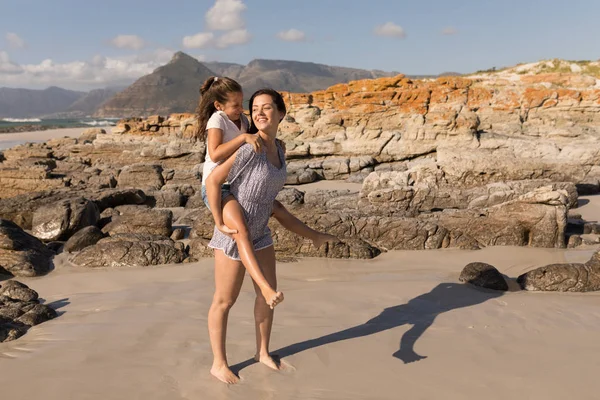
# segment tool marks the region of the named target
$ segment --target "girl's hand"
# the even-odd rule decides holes
[[[258,134],[244,134],[245,136],[245,142],[252,145],[253,148],[256,153],[260,152],[262,148],[262,140]]]
[[[216,226],[219,231],[228,236],[231,237],[231,235],[236,234],[238,231],[234,229],[232,229],[228,227],[223,223],[224,224],[217,224]]]

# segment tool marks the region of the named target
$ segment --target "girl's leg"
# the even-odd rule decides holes
[[[339,241],[339,239],[335,236],[317,231],[309,227],[287,210],[280,202],[276,200],[273,205],[273,217],[286,229],[300,236],[310,239],[313,243],[314,247],[318,248],[326,242],[329,241]]]
[[[227,360],[225,343],[226,339],[227,323],[229,311],[235,302],[240,292],[244,277],[244,268],[241,262],[229,259],[221,250],[215,250],[215,291],[213,299],[208,315],[208,325],[210,341],[213,353],[213,364],[210,371],[213,376],[225,383],[236,383],[240,380],[230,369]]]
[[[238,233],[231,235],[236,242],[241,259],[253,280],[259,287],[267,305],[272,308],[283,300],[283,294],[280,292],[276,292],[275,288],[270,285],[259,265],[250,236],[243,211],[237,200],[231,195],[223,199],[223,221],[229,228],[237,230]]]
[[[256,297],[254,310],[256,333],[256,340],[257,350],[255,356],[255,360],[260,362],[275,370],[279,370],[280,366],[279,363],[275,362],[269,353],[269,346],[272,326],[273,322],[274,310],[267,306],[261,291],[259,287],[254,283]],[[257,251],[256,255],[262,268],[265,277],[273,288],[277,288],[276,265],[274,247],[270,247]]]

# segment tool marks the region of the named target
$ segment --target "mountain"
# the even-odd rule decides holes
[[[178,112],[194,112],[198,101],[200,85],[210,76],[228,76],[238,81],[243,86],[246,100],[255,90],[265,87],[271,87],[281,91],[308,92],[326,88],[335,84],[359,79],[374,78],[394,75],[398,72],[373,71],[324,65],[308,62],[277,60],[253,60],[247,66],[231,63],[208,62],[202,63],[182,52],[178,52],[168,64],[141,78],[132,85],[107,102],[95,113],[96,117],[145,116],[153,114],[166,114]]]
[[[265,87],[271,87],[281,91],[300,92],[310,92],[326,88],[339,83],[343,83],[354,80],[374,78],[397,75],[399,72],[387,72],[375,70],[367,70],[324,65],[310,62],[256,59],[252,61],[246,66],[229,63],[221,63],[213,62],[204,64],[220,76],[228,76],[238,81],[243,86],[247,98],[256,90]]]
[[[118,117],[145,116],[155,114],[167,114],[181,112],[193,112],[197,106],[200,86],[208,77],[216,74],[194,58],[182,52],[176,52],[169,63],[156,69],[150,74],[144,76],[103,104],[93,116],[100,117]]]
[[[41,115],[41,118],[49,119],[72,118],[80,118],[89,116],[93,114],[107,101],[115,96],[119,92],[125,89],[121,87],[110,87],[108,88],[91,90],[91,91],[85,94],[74,102],[65,110],[54,113]]]
[[[4,118],[8,117],[15,118],[20,118],[35,117],[46,114],[50,114],[63,111],[67,109],[75,102],[86,95],[86,92],[73,91],[55,87],[50,87],[43,90],[17,89],[1,87],[0,90],[0,118]]]

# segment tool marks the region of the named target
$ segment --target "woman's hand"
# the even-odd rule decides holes
[[[256,153],[260,152],[262,148],[262,140],[258,134],[244,134],[245,136],[245,142],[252,145],[253,148]]]
[[[236,234],[238,231],[234,229],[232,229],[228,227],[223,223],[219,224],[216,224],[217,229],[224,234],[230,237],[232,236],[230,235]]]

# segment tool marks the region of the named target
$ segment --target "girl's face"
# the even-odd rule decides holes
[[[223,104],[219,102],[215,102],[215,107],[217,110],[225,112],[229,119],[233,121],[236,121],[240,119],[240,116],[243,111],[243,92],[236,92],[234,93],[229,93],[227,97],[227,101]]]
[[[257,129],[266,133],[270,131],[277,131],[279,124],[283,117],[275,105],[271,96],[267,94],[262,94],[254,98],[251,113],[252,111],[252,116],[253,122]]]

